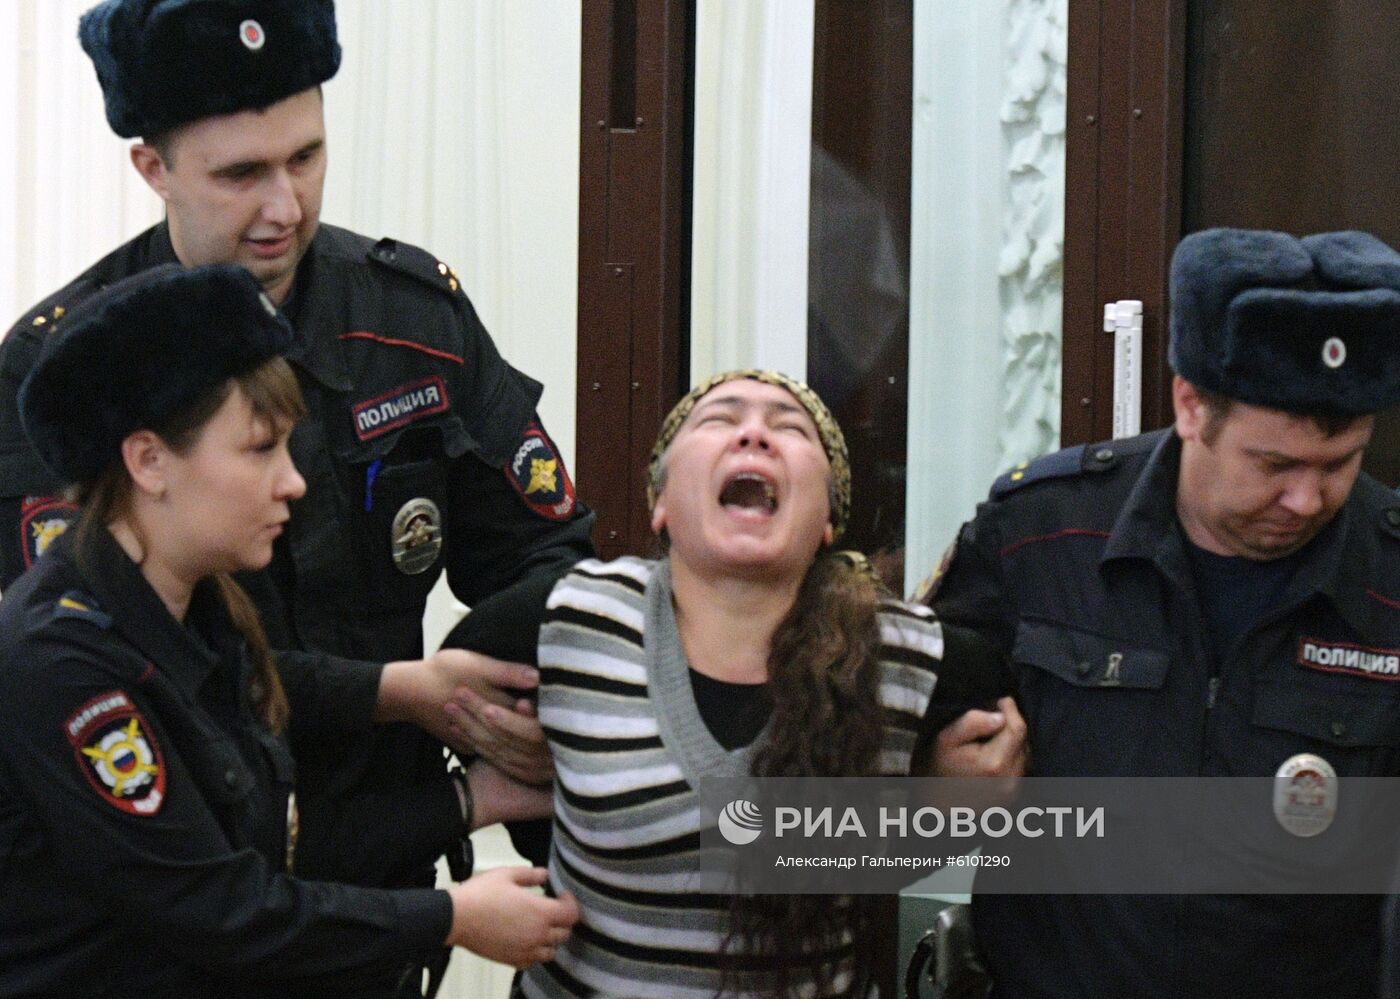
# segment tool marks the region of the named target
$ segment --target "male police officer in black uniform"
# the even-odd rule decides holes
[[[1272,776],[1310,754],[1323,760],[1319,779],[1400,773],[1400,686],[1380,665],[1400,653],[1400,499],[1359,470],[1376,411],[1400,400],[1400,255],[1367,234],[1343,231],[1298,239],[1279,233],[1217,229],[1188,236],[1178,248],[1171,273],[1174,429],[1062,451],[1004,475],[961,536],[932,602],[943,620],[974,626],[1003,649],[1008,667],[1005,688],[1015,693],[1027,722],[1031,776]],[[985,896],[973,902],[977,935],[1000,996],[1374,996],[1382,925],[1376,897],[1196,896]]]
[[[513,623],[514,608],[539,605],[556,575],[590,551],[591,515],[577,499],[560,455],[534,414],[541,387],[502,360],[450,267],[420,249],[388,239],[376,241],[318,222],[326,156],[320,84],[335,73],[340,59],[331,0],[108,0],[83,17],[79,35],[102,84],[109,123],[123,137],[143,137],[131,150],[132,163],[166,203],[167,219],[118,249],[21,319],[0,348],[0,584],[9,584],[62,529],[73,513],[24,439],[14,406],[18,385],[66,310],[112,281],[162,263],[236,262],[247,268],[292,320],[301,340],[290,355],[311,411],[291,438],[293,456],[308,485],[265,577],[250,584],[275,647],[379,661],[419,657],[425,599],[442,570],[484,634]],[[428,883],[429,863],[463,832],[458,785],[446,774],[440,746],[416,728],[390,726],[372,741],[297,744],[302,811],[297,873],[385,887]],[[500,761],[519,776],[548,763],[530,759],[527,735],[524,756]],[[345,869],[346,842],[376,860]],[[500,676],[499,665],[481,659],[482,676]]]

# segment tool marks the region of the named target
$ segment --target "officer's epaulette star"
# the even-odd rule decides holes
[[[450,295],[463,294],[460,278],[455,270],[423,249],[385,237],[377,242],[367,254],[371,261],[414,278]]]
[[[99,609],[95,600],[88,595],[76,590],[69,590],[54,603],[53,619],[71,618],[85,621],[103,630],[111,629],[113,623],[111,617]]]
[[[63,306],[54,306],[51,310],[39,313],[34,316],[30,322],[33,327],[43,327],[52,323],[56,322],[64,316],[65,310]]]
[[[997,499],[1033,483],[1076,476],[1086,472],[1105,471],[1115,466],[1120,456],[1112,443],[1092,445],[1079,445],[1021,463],[995,480],[990,493],[992,499]]]

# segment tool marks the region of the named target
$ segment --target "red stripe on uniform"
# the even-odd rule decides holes
[[[464,366],[464,359],[460,356],[428,347],[408,340],[386,337],[369,332],[358,331],[341,334],[338,338],[343,340],[352,339],[368,340],[387,345],[404,347],[453,362],[460,366]]]
[[[1373,590],[1368,588],[1365,593],[1374,600],[1383,605],[1396,610],[1400,610],[1400,601],[1385,597]]]
[[[1067,537],[1081,536],[1088,537],[1107,538],[1111,535],[1107,531],[1088,529],[1066,529],[1054,533],[1022,539],[1007,546],[1001,550],[1000,555],[1003,559],[1021,548],[1035,543],[1055,540]]]

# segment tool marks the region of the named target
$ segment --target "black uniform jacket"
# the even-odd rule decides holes
[[[278,544],[271,569],[243,582],[257,602],[274,648],[313,651],[379,662],[421,656],[424,601],[444,568],[454,595],[474,609],[459,637],[471,648],[471,634],[520,629],[532,640],[545,597],[556,576],[590,551],[591,514],[577,499],[562,460],[534,414],[541,387],[502,360],[451,270],[421,249],[386,239],[378,242],[322,224],[298,272],[291,298],[283,305],[301,339],[292,357],[311,414],[293,432],[290,451],[309,487]],[[381,726],[371,739],[306,739],[295,721],[291,733],[304,807],[300,868],[305,874],[375,885],[431,884],[431,863],[460,833],[460,818],[439,745],[411,725]],[[59,533],[72,511],[52,495],[56,485],[23,436],[15,407],[17,388],[64,311],[105,284],[175,258],[164,223],[124,245],[19,321],[0,347],[0,583],[7,583]]]
[[[250,672],[241,638],[227,620],[212,582],[200,584],[184,627],[173,618],[137,568],[103,529],[78,556],[67,536],[0,601],[0,963],[0,995],[222,995],[277,992],[267,978],[326,973],[375,961],[407,961],[440,946],[452,919],[451,902],[444,892],[422,889],[389,892],[300,880],[285,875],[292,765],[286,744],[255,719],[250,700]],[[379,670],[352,663],[326,663],[318,676],[320,704],[302,704],[292,686],[292,711],[309,724],[366,732]]]
[[[999,686],[1015,694],[1027,721],[1032,776],[1271,776],[1295,753],[1316,752],[1342,776],[1400,774],[1400,684],[1359,669],[1330,669],[1309,660],[1305,646],[1400,650],[1400,499],[1364,474],[1339,514],[1308,548],[1281,602],[1217,658],[1209,650],[1175,502],[1181,443],[1172,432],[1163,431],[1123,441],[1071,448],[1000,478],[974,520],[965,526],[932,603],[943,620],[976,628],[1001,650],[1006,671]],[[981,895],[974,898],[977,934],[1003,994],[1018,996],[1373,996],[1380,928],[1375,897],[1056,896],[1028,897]]]

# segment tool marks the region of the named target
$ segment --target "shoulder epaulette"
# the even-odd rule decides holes
[[[993,484],[989,498],[997,499],[1033,483],[1076,476],[1084,473],[1105,472],[1115,468],[1124,457],[1150,453],[1171,429],[1166,429],[1132,437],[1092,444],[1078,445],[1022,463],[1002,475]]]
[[[111,629],[113,623],[111,617],[99,609],[95,600],[88,595],[76,590],[68,590],[54,604],[53,619],[70,618],[86,621],[103,630]]]
[[[376,242],[368,253],[368,258],[375,263],[414,278],[449,295],[465,295],[457,271],[423,249],[387,237]]]
[[[1106,470],[1116,464],[1117,455],[1111,445],[1079,445],[1024,462],[999,477],[994,483],[991,490],[991,498],[996,499],[1034,483],[1077,476],[1085,472]]]
[[[1078,445],[1019,464],[996,479],[991,489],[991,498],[999,498],[1025,486],[1038,482],[1078,475],[1082,470],[1086,445]]]

